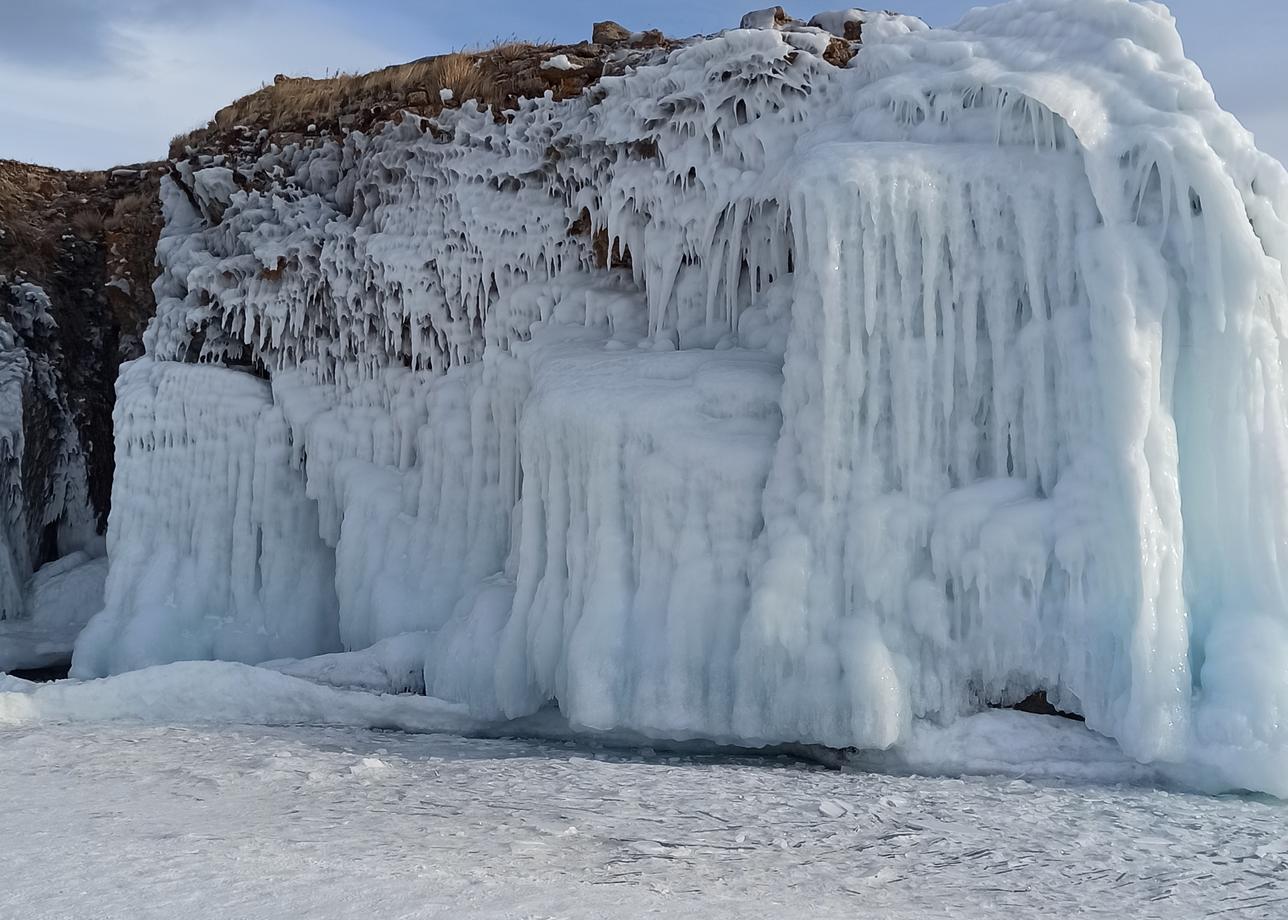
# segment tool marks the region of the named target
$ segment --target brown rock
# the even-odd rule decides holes
[[[777,6],[751,12],[743,16],[739,28],[749,29],[762,28],[776,28],[780,29],[784,26],[797,21],[788,14],[782,6]]]
[[[838,67],[845,67],[855,55],[855,49],[849,41],[837,38],[832,38],[822,56],[824,60]],[[847,22],[847,32],[849,25]]]
[[[645,48],[657,47],[665,44],[666,40],[664,34],[659,30],[654,29],[643,32],[639,35],[632,44],[636,47]]]
[[[594,23],[592,34],[592,42],[596,44],[616,44],[629,40],[632,33],[627,29],[615,21],[603,21]]]

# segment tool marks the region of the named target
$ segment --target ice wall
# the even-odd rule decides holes
[[[426,688],[487,716],[522,716],[553,698],[576,724],[754,743],[789,740],[876,748],[900,743],[917,719],[943,720],[1040,689],[1140,758],[1203,763],[1225,782],[1288,794],[1288,568],[1288,416],[1283,403],[1288,177],[1216,103],[1161,5],[1120,0],[1029,0],[971,12],[956,29],[925,31],[900,20],[870,29],[846,68],[823,60],[837,38],[820,27],[771,21],[691,43],[569,101],[531,100],[500,121],[472,104],[333,143],[276,150],[254,163],[183,164],[184,183],[166,186],[157,317],[145,337],[150,358],[123,374],[107,608],[77,647],[76,672],[96,675],[173,657],[292,657],[429,629]],[[856,16],[843,12],[815,18],[842,34]],[[200,602],[172,600],[191,583]]]
[[[117,461],[108,542],[110,564],[104,608],[78,638],[74,659],[76,671],[107,674],[178,660],[213,659],[253,662],[331,652],[338,648],[333,554],[318,536],[318,513],[288,463],[288,432],[280,409],[272,403],[267,384],[240,370],[159,363],[145,357],[125,366],[119,379],[115,420]]]

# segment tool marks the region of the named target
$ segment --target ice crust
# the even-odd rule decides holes
[[[146,334],[147,357],[122,372],[106,608],[79,641],[74,673],[93,677],[178,658],[266,659],[361,649],[400,634],[428,630],[425,688],[482,718],[523,717],[554,698],[574,725],[752,744],[789,741],[879,749],[1039,688],[1139,760],[1197,764],[1223,784],[1288,793],[1288,420],[1282,374],[1288,304],[1288,176],[1215,101],[1162,5],[1114,0],[1031,0],[972,11],[954,30],[925,30],[900,20],[872,30],[845,69],[820,58],[846,13],[821,16],[814,27],[740,29],[695,42],[568,101],[529,100],[502,123],[469,102],[429,123],[409,117],[374,136],[270,153],[255,168],[281,177],[270,191],[238,191],[226,167],[189,172],[193,196],[167,182],[157,317]]]

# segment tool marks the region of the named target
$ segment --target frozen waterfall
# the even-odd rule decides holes
[[[73,671],[91,677],[174,659],[309,657],[426,631],[425,688],[486,718],[525,716],[553,699],[575,725],[753,744],[788,741],[884,749],[906,740],[918,719],[942,722],[1040,690],[1141,760],[1197,764],[1228,784],[1288,795],[1288,427],[1283,373],[1288,335],[1288,176],[1215,101],[1161,4],[1121,0],[1026,0],[973,11],[953,30],[874,26],[846,68],[822,59],[833,36],[817,25],[735,30],[692,42],[567,101],[528,100],[502,121],[468,101],[431,122],[410,116],[374,135],[274,150],[255,161],[181,165],[184,181],[166,183],[157,317],[120,383],[107,604],[78,642]]]

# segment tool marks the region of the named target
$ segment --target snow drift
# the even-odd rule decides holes
[[[1124,0],[1029,0],[971,12],[955,29],[927,31],[910,19],[876,19],[844,69],[822,57],[859,13],[735,30],[690,43],[569,100],[531,99],[500,121],[468,101],[431,121],[409,117],[371,136],[273,151],[254,162],[188,162],[165,188],[158,315],[145,336],[148,355],[121,374],[106,606],[78,642],[73,673],[93,677],[178,658],[303,658],[426,630],[425,688],[483,718],[522,717],[554,698],[573,724],[751,744],[788,741],[882,749],[909,740],[917,723],[943,722],[1041,690],[1138,759],[1203,764],[1223,783],[1288,794],[1288,407],[1284,407],[1288,176],[1214,100],[1162,5]]]

